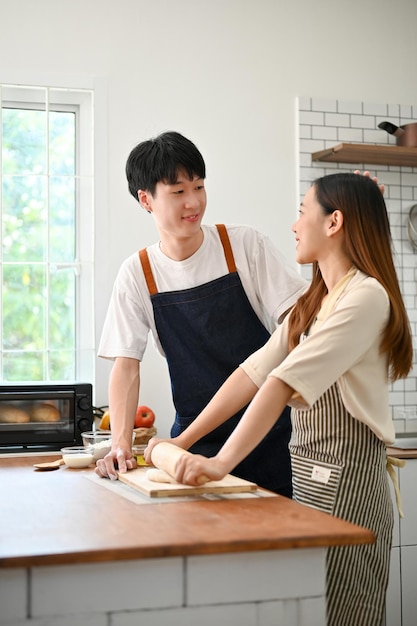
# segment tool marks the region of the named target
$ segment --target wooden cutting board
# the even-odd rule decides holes
[[[211,481],[199,486],[191,486],[178,483],[159,483],[151,481],[147,478],[146,473],[148,468],[139,468],[118,475],[119,480],[136,490],[150,497],[184,496],[199,495],[213,493],[223,493],[252,492],[257,490],[256,484],[234,476],[229,474],[219,481]]]

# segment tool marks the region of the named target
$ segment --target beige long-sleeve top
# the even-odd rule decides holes
[[[277,377],[293,388],[295,392],[289,404],[293,407],[304,410],[311,407],[326,390],[336,382],[339,387],[343,403],[352,416],[369,426],[378,438],[389,444],[393,443],[395,435],[388,399],[388,366],[386,356],[380,354],[381,335],[389,319],[390,305],[387,293],[377,280],[357,271],[338,296],[332,310],[322,322],[318,314],[319,323],[313,326],[308,337],[304,337],[293,351],[288,354],[288,317],[273,334],[267,344],[249,357],[241,367],[259,388],[269,376]]]

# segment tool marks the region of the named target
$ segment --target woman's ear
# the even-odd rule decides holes
[[[336,210],[329,216],[330,220],[328,232],[329,236],[331,236],[339,232],[342,228],[344,220],[344,217],[342,212],[338,210]]]

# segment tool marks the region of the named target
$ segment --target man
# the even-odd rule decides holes
[[[306,288],[306,282],[289,266],[267,238],[249,226],[202,226],[206,206],[205,165],[202,155],[192,142],[176,132],[168,132],[135,147],[129,156],[126,167],[129,190],[147,212],[153,215],[160,238],[159,242],[131,256],[123,263],[116,280],[99,347],[99,356],[115,360],[108,384],[112,434],[112,450],[97,465],[96,471],[101,477],[117,478],[116,465],[121,473],[137,466],[131,451],[132,432],[139,394],[141,364],[150,330],[159,350],[167,359],[176,414],[171,436],[176,436],[191,423],[238,364],[264,344],[280,320]],[[257,448],[235,469],[234,473],[263,487],[290,497],[292,492],[288,443],[291,430],[288,407],[278,422]],[[190,450],[209,456],[216,454],[240,419],[241,412],[196,444]]]

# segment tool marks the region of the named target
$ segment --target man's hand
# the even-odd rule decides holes
[[[384,194],[385,188],[384,184],[379,184],[378,179],[376,176],[372,177],[369,171],[365,171],[364,170],[363,175],[366,176],[372,179],[379,187],[382,194],[383,196]],[[362,175],[361,171],[359,170],[355,170],[354,173],[360,175]]]
[[[95,473],[102,478],[109,478],[112,480],[117,480],[118,476],[118,472],[125,473],[129,470],[137,468],[136,458],[132,454],[131,450],[123,448],[117,448],[107,453],[104,458],[97,460],[96,465]]]

